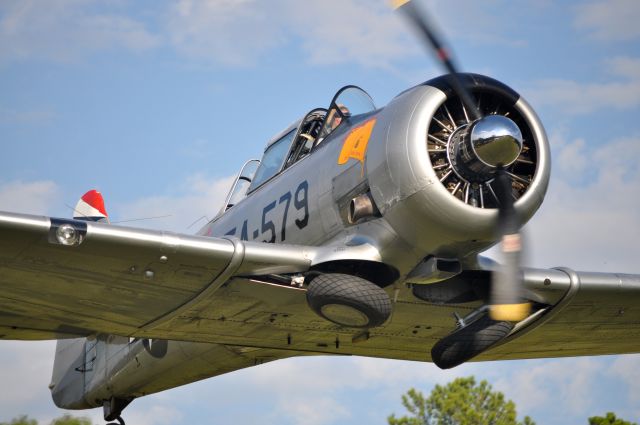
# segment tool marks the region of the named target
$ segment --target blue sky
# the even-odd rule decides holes
[[[353,0],[316,2],[232,0],[191,1],[3,0],[0,9],[0,210],[67,216],[80,195],[94,186],[104,193],[112,221],[166,215],[170,217],[131,224],[193,233],[199,225],[189,226],[200,217],[215,215],[234,173],[246,159],[260,156],[267,139],[313,108],[327,106],[335,91],[345,84],[360,85],[382,106],[403,89],[440,74],[440,70],[401,19],[382,1]],[[545,267],[564,265],[583,270],[640,273],[637,262],[640,233],[640,131],[637,125],[640,107],[640,3],[630,0],[550,1],[423,1],[452,45],[462,69],[497,77],[524,95],[540,115],[550,137],[553,156],[552,183],[543,207],[527,228],[530,265]],[[225,422],[275,424],[383,424],[391,412],[401,413],[400,395],[412,386],[427,392],[436,384],[471,374],[488,379],[540,424],[586,423],[585,417],[612,409],[628,419],[640,421],[640,359],[639,355],[470,364],[444,373],[430,364],[356,358],[311,358],[287,360],[219,377],[135,401],[126,411],[129,423],[205,424]],[[26,412],[45,422],[64,412],[54,409],[47,390],[53,353],[53,343],[1,342],[0,347],[0,377],[17,385],[0,389],[0,422]],[[87,412],[98,423],[100,411]]]

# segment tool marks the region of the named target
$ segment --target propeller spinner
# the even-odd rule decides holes
[[[517,125],[507,117],[494,115],[483,116],[469,91],[462,83],[452,59],[436,34],[429,26],[424,14],[420,11],[415,3],[409,0],[397,0],[392,2],[394,7],[402,13],[415,27],[428,43],[445,69],[451,86],[463,103],[470,115],[471,123],[452,135],[451,153],[456,160],[455,169],[469,181],[487,182],[493,179],[498,204],[498,232],[504,264],[493,275],[490,296],[490,315],[492,319],[502,321],[519,321],[528,316],[531,307],[529,302],[523,300],[523,281],[521,269],[521,253],[522,247],[519,229],[520,225],[515,209],[511,177],[505,168],[514,162],[522,152],[523,140],[521,132]]]

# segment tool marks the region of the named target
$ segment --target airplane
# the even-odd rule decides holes
[[[241,169],[218,215],[194,236],[110,225],[103,198],[91,190],[77,204],[73,220],[0,212],[0,338],[5,339],[59,339],[50,387],[55,404],[66,409],[103,408],[105,420],[123,424],[122,412],[135,398],[243,368],[293,356],[347,354],[433,362],[444,369],[475,361],[638,352],[637,343],[630,337],[639,331],[640,276],[521,267],[518,230],[535,214],[544,199],[550,175],[550,150],[543,126],[530,105],[517,92],[496,80],[476,74],[460,74],[452,67],[449,73],[404,91],[383,108],[377,108],[361,87],[343,86],[325,108],[315,108],[270,140],[261,160],[248,161]],[[478,254],[501,241],[506,261],[501,266]],[[420,25],[408,2],[399,8]]]

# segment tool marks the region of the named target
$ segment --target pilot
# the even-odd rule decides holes
[[[339,126],[343,119],[351,116],[349,109],[343,104],[336,104],[337,108],[333,108],[329,111],[326,123],[323,127],[320,134],[315,142],[314,146],[320,144],[333,130]]]
[[[343,118],[347,118],[351,116],[351,114],[348,108],[343,104],[339,104],[336,106],[340,109],[340,113],[334,112],[332,124],[331,122],[331,128],[332,130],[336,128],[341,122]]]

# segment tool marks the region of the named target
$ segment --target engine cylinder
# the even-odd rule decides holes
[[[510,88],[494,79],[474,74],[460,74],[461,79],[474,97],[482,119],[472,122],[464,105],[449,85],[447,77],[440,77],[405,91],[389,103],[387,113],[376,125],[376,132],[385,133],[385,144],[369,148],[366,165],[373,198],[383,216],[405,241],[422,252],[445,257],[457,257],[485,249],[496,242],[497,216],[497,200],[493,186],[494,172],[497,166],[504,166],[511,179],[516,212],[521,225],[529,220],[541,204],[547,189],[550,169],[548,141],[541,123],[530,105]]]

